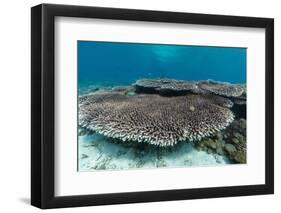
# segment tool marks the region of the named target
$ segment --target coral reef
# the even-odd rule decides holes
[[[211,137],[204,139],[199,143],[194,143],[195,147],[199,150],[205,151],[209,153],[213,153],[221,155],[227,155],[233,162],[238,163],[246,163],[246,120],[244,119],[240,119],[234,121],[224,130],[218,133]]]
[[[230,107],[231,103],[229,100],[222,97],[216,97],[209,95],[191,95],[171,97],[164,97],[157,95],[150,95],[146,94],[134,96],[128,96],[118,92],[104,92],[81,97],[79,100],[79,126],[90,129],[108,137],[120,139],[124,141],[132,141],[145,142],[159,146],[172,146],[181,141],[198,141],[207,136],[210,136],[228,126],[233,121],[234,117],[233,113],[226,107]]]
[[[146,79],[142,79],[137,81],[134,85],[137,93],[158,94],[166,96],[170,96],[183,95],[190,93],[192,90],[196,90],[197,89],[197,85],[193,82],[169,79],[160,79],[156,80]]]
[[[233,107],[232,110],[237,118],[246,118],[246,85],[225,83],[226,82],[219,82],[211,80],[197,81],[189,81],[169,79],[142,79],[136,81],[134,85],[135,87],[135,92],[139,94],[158,94],[162,96],[182,96],[192,94],[200,94],[205,96],[212,95],[211,97],[219,99],[219,97],[223,97],[229,99],[228,107]]]
[[[246,85],[223,83],[210,80],[204,81],[187,81],[168,79],[153,80],[149,79],[136,80],[135,85],[108,87],[93,87],[85,92],[79,92],[79,125],[78,132],[79,138],[94,138],[97,144],[91,139],[91,145],[83,144],[79,155],[81,160],[81,168],[98,170],[111,169],[164,167],[171,165],[203,165],[216,164],[247,163],[246,130],[246,106],[247,96]],[[128,158],[124,164],[115,163],[124,157]],[[196,156],[196,160],[190,156]]]
[[[135,86],[137,94],[138,93],[161,94],[159,95],[170,96],[183,95],[191,93],[198,94],[213,94],[221,96],[230,97],[239,97],[243,95],[246,89],[241,85],[237,84],[232,84],[221,82],[214,81],[210,80],[202,81],[189,81],[169,79],[160,79],[156,80],[150,79],[143,79],[136,81]]]
[[[210,92],[217,95],[229,97],[238,97],[242,95],[244,91],[244,89],[238,84],[221,83],[221,82],[212,81],[208,80],[210,81],[204,81],[198,82],[198,86],[202,89]]]

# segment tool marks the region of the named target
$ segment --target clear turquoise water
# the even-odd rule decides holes
[[[246,48],[231,48],[217,47],[195,46],[166,45],[156,44],[119,43],[106,42],[78,41],[78,67],[79,89],[87,88],[92,85],[102,85],[106,86],[125,85],[131,84],[141,78],[169,78],[185,80],[202,80],[211,79],[219,81],[234,83],[246,83]]]

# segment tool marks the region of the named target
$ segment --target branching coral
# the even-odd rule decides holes
[[[148,93],[172,96],[190,94],[190,93],[197,94],[213,94],[228,97],[236,97],[240,96],[244,93],[245,89],[241,85],[237,84],[232,84],[213,81],[209,80],[205,81],[188,81],[169,79],[161,79],[157,80],[149,79],[142,79],[135,82],[136,92],[141,93]]]
[[[234,117],[233,113],[227,108],[229,103],[228,100],[221,97],[215,98],[211,96],[195,95],[191,95],[171,97],[164,97],[157,95],[148,95],[146,94],[134,96],[128,96],[118,93],[110,92],[112,93],[99,93],[81,97],[79,100],[79,126],[93,130],[101,134],[109,137],[116,138],[126,141],[132,141],[145,142],[160,146],[172,146],[181,141],[187,140],[192,141],[201,140],[204,136],[209,136],[225,128],[233,121]]]
[[[197,90],[197,85],[192,81],[185,81],[169,79],[143,79],[136,81],[135,85],[136,91],[136,92],[141,93],[145,93],[158,94],[165,95],[169,96],[182,95],[189,93],[193,90]]]
[[[242,95],[244,91],[244,90],[241,86],[237,84],[233,84],[223,83],[212,81],[201,81],[203,82],[199,82],[198,85],[201,89],[208,91],[214,94],[229,97],[237,97]]]

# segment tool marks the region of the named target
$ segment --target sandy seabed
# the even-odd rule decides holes
[[[78,152],[79,156],[78,165],[78,170],[81,172],[103,170],[112,170],[143,169],[148,169],[170,167],[168,168],[177,167],[206,166],[213,166],[229,164],[231,163],[227,157],[223,155],[219,155],[214,153],[210,154],[206,152],[195,149],[192,144],[182,142],[171,148],[161,148],[141,143],[133,146],[132,145],[120,142],[113,142],[111,138],[108,138],[98,134],[94,134],[88,135],[79,136],[79,142]]]

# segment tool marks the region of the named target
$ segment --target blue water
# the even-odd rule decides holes
[[[219,81],[234,83],[246,83],[246,48],[231,48],[217,47],[195,46],[170,45],[148,44],[126,43],[103,42],[82,41],[78,41],[78,67],[79,89],[93,85],[101,85],[108,86],[133,84],[132,83],[141,78],[170,78],[182,80],[202,80],[211,79]]]

